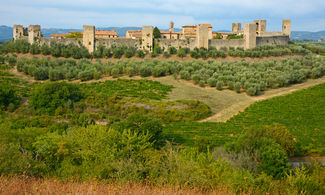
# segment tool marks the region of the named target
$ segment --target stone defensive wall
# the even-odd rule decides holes
[[[46,44],[46,45],[50,46],[52,41],[53,42],[58,43],[66,45],[72,44],[78,46],[81,44],[82,46],[83,40],[81,39],[75,39],[71,38],[59,39],[45,38],[41,38],[40,41],[40,45]]]
[[[226,48],[232,47],[237,48],[239,47],[244,48],[245,46],[245,39],[230,39],[226,40],[218,39],[211,39],[213,40],[209,40],[209,46],[212,46],[217,48],[218,49],[222,48],[223,47],[228,47]]]
[[[266,20],[254,20],[254,23],[248,23],[244,24],[244,28],[242,31],[240,23],[233,23],[233,30],[232,34],[244,36],[240,39],[211,39],[211,29],[206,25],[198,25],[196,29],[196,34],[195,38],[173,39],[168,39],[162,38],[158,39],[154,39],[153,34],[153,26],[142,26],[142,38],[130,39],[132,38],[125,38],[101,39],[95,37],[95,26],[85,25],[83,27],[83,38],[76,39],[70,38],[43,38],[41,35],[41,29],[40,25],[30,25],[28,29],[28,35],[26,35],[27,29],[20,25],[14,25],[13,32],[13,36],[14,40],[21,39],[27,39],[30,44],[37,43],[41,45],[46,44],[50,46],[52,41],[66,45],[71,44],[78,45],[82,45],[86,47],[91,54],[100,44],[108,48],[115,46],[120,46],[133,47],[151,52],[153,49],[154,43],[158,44],[165,51],[172,46],[176,48],[190,48],[191,50],[202,47],[207,48],[211,46],[215,47],[219,49],[223,47],[229,48],[230,47],[236,48],[240,47],[246,49],[252,49],[258,46],[273,45],[285,45],[289,43],[291,30],[291,20],[283,20],[282,28],[282,32],[266,32]]]
[[[140,39],[96,39],[95,41],[96,45],[96,49],[99,45],[102,45],[106,47],[107,48],[111,48],[113,46],[123,46],[139,48],[140,50],[141,46],[141,42]]]
[[[273,46],[278,45],[286,45],[288,44],[290,40],[289,36],[281,35],[277,36],[264,36],[256,37],[256,46],[264,46],[269,45]]]
[[[168,48],[172,46],[173,47],[178,48],[182,47],[183,48],[190,48],[192,51],[196,46],[196,40],[194,39],[156,39],[155,42],[158,43],[159,47],[160,47],[165,50],[166,52]]]

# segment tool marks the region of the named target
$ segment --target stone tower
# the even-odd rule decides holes
[[[152,52],[153,48],[153,26],[143,26],[142,29],[142,44],[141,48],[144,50],[148,50],[148,51]]]
[[[203,48],[208,48],[209,40],[209,28],[208,26],[198,25],[196,31],[196,47],[198,48],[205,47]]]
[[[251,49],[256,47],[256,23],[246,23],[244,26],[244,33],[245,45],[245,49]]]
[[[22,25],[16,25],[16,23],[13,27],[13,39],[16,40],[23,38],[24,34],[24,29]]]
[[[242,23],[232,23],[232,33],[237,33],[241,32],[241,27],[242,29],[241,24]]]
[[[282,23],[282,32],[284,35],[288,35],[290,39],[291,33],[291,20],[289,19],[284,19]]]
[[[83,44],[87,49],[89,53],[93,53],[95,49],[95,26],[85,25],[83,25]]]
[[[254,23],[256,23],[256,35],[258,36],[262,36],[264,32],[265,34],[266,30],[266,20],[254,20]]]
[[[170,23],[170,27],[168,28],[170,28],[170,32],[174,32],[174,22],[172,20]]]
[[[28,34],[28,42],[31,44],[35,43],[33,42],[38,42],[39,44],[41,37],[41,29],[40,25],[29,25]]]

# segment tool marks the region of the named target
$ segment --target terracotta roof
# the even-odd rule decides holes
[[[127,33],[128,33],[130,37],[141,38],[142,38],[142,30],[128,30]]]
[[[51,34],[51,37],[65,37],[69,34]]]
[[[117,36],[117,32],[113,30],[114,31],[108,31],[100,30],[96,30],[95,33],[95,35],[110,35]]]
[[[160,33],[163,34],[180,34],[178,32],[164,31],[161,30]]]
[[[212,25],[210,24],[199,24],[199,26],[205,26],[210,28],[211,27],[212,29]]]

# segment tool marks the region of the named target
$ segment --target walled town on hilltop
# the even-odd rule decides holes
[[[128,30],[125,37],[119,37],[115,31],[96,30],[95,26],[85,25],[83,27],[83,32],[71,32],[67,34],[52,34],[50,38],[42,38],[40,25],[30,25],[28,29],[20,25],[14,25],[13,32],[13,36],[14,40],[21,39],[26,39],[31,45],[35,42],[42,44],[49,44],[54,41],[66,44],[71,44],[79,45],[80,42],[87,48],[90,53],[96,50],[97,46],[102,45],[107,47],[118,46],[122,46],[133,47],[149,51],[152,51],[155,40],[162,49],[167,49],[172,46],[176,48],[190,48],[190,49],[213,46],[218,49],[224,47],[230,48],[229,47],[249,49],[255,48],[256,46],[273,45],[285,45],[289,43],[291,31],[291,20],[285,19],[282,23],[282,32],[266,32],[267,20],[256,20],[252,23],[245,23],[242,30],[242,23],[232,23],[232,32],[214,32],[211,24],[187,25],[182,26],[182,30],[179,32],[175,32],[174,27],[174,22],[170,22],[170,27],[168,31],[160,31],[162,37],[156,40],[153,35],[153,26],[143,26],[141,30]],[[237,37],[233,39],[229,39],[229,37]]]

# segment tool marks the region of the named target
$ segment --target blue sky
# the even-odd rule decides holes
[[[153,25],[162,28],[168,28],[169,22],[174,20],[176,28],[188,24],[211,23],[215,31],[223,29],[230,30],[232,22],[240,22],[242,23],[251,22],[255,19],[268,19],[267,27],[268,31],[279,31],[281,28],[281,21],[288,18],[292,20],[292,30],[297,30],[316,31],[325,30],[325,0],[224,0],[222,1],[216,0],[111,0],[6,0],[0,0],[0,25],[6,25],[21,24],[25,25],[34,24],[39,24],[44,28],[82,28],[83,24],[95,25],[97,27],[119,27],[132,26]]]

